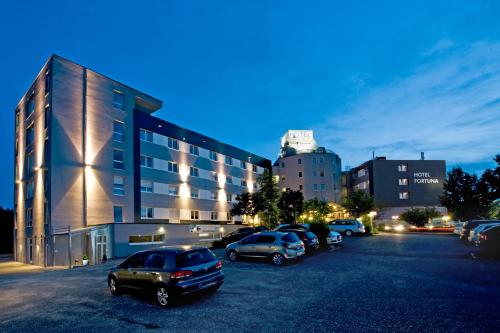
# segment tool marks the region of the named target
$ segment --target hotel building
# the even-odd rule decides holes
[[[71,265],[74,260],[88,254],[91,262],[98,262],[104,258],[124,256],[135,250],[160,244],[179,244],[192,243],[196,238],[190,234],[188,224],[228,224],[241,223],[241,217],[230,217],[229,210],[238,193],[255,190],[257,176],[272,165],[269,160],[152,116],[162,105],[162,101],[136,90],[75,63],[55,55],[50,57],[15,109],[15,256],[18,261],[42,265]]]

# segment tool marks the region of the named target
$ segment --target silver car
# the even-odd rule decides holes
[[[348,237],[353,235],[354,234],[361,234],[365,233],[365,229],[364,225],[360,222],[356,220],[348,219],[338,219],[340,220],[336,220],[329,222],[329,230],[334,231],[345,234]]]
[[[234,261],[238,260],[238,257],[259,257],[271,259],[272,263],[276,265],[281,265],[291,259],[297,259],[305,254],[305,248],[303,243],[294,232],[279,232],[273,231],[271,232],[263,232],[254,234],[246,237],[240,241],[229,244],[226,248],[226,254],[230,261]]]

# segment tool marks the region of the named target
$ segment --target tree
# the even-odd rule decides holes
[[[277,204],[279,197],[279,190],[276,181],[269,170],[265,169],[264,171],[257,179],[258,186],[259,190],[258,194],[261,201],[260,214],[265,224],[271,229],[277,224],[278,220],[279,212]]]
[[[440,199],[441,204],[447,208],[453,215],[455,219],[465,221],[477,218],[483,218],[488,217],[491,204],[491,199],[490,201],[487,187],[484,183],[480,183],[476,175],[472,175],[464,171],[459,167],[453,169],[448,173],[448,177],[444,184],[444,192]]]
[[[323,222],[329,217],[329,215],[333,213],[332,207],[325,201],[320,200],[316,198],[304,201],[303,210],[307,215],[308,220]]]
[[[486,199],[492,202],[500,198],[500,154],[495,157],[494,161],[498,164],[495,169],[486,169],[483,173],[479,181],[478,187],[482,194],[486,195]]]
[[[286,189],[286,191],[281,192],[277,205],[280,211],[280,216],[284,223],[296,223],[297,217],[302,213],[303,209],[303,203],[304,199],[301,191],[295,191],[290,189]]]
[[[375,208],[374,201],[373,197],[367,193],[361,190],[358,190],[353,192],[344,200],[343,205],[353,216],[358,217],[362,215],[367,214]]]
[[[259,212],[262,208],[262,201],[258,193],[250,193],[246,192],[240,194],[236,196],[236,202],[233,206],[230,212],[232,216],[241,216],[245,215],[249,216],[253,219]]]
[[[442,216],[443,215],[434,208],[427,208],[423,209],[415,208],[411,208],[400,215],[400,219],[401,219],[413,225],[418,226],[424,226],[429,220],[433,218]]]

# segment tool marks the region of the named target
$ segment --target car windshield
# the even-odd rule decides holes
[[[178,268],[180,268],[198,265],[213,261],[217,258],[214,255],[210,250],[206,249],[200,249],[182,253],[176,256],[176,264]]]
[[[305,234],[308,239],[315,239],[316,237],[316,235],[314,233],[310,232],[306,232]]]
[[[294,242],[298,242],[299,240],[299,239],[295,233],[291,232],[282,237],[282,240],[286,242],[292,243]]]

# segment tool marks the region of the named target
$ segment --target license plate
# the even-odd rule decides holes
[[[205,288],[215,285],[216,283],[212,281],[213,282],[209,282],[201,283],[199,286],[199,288]]]

